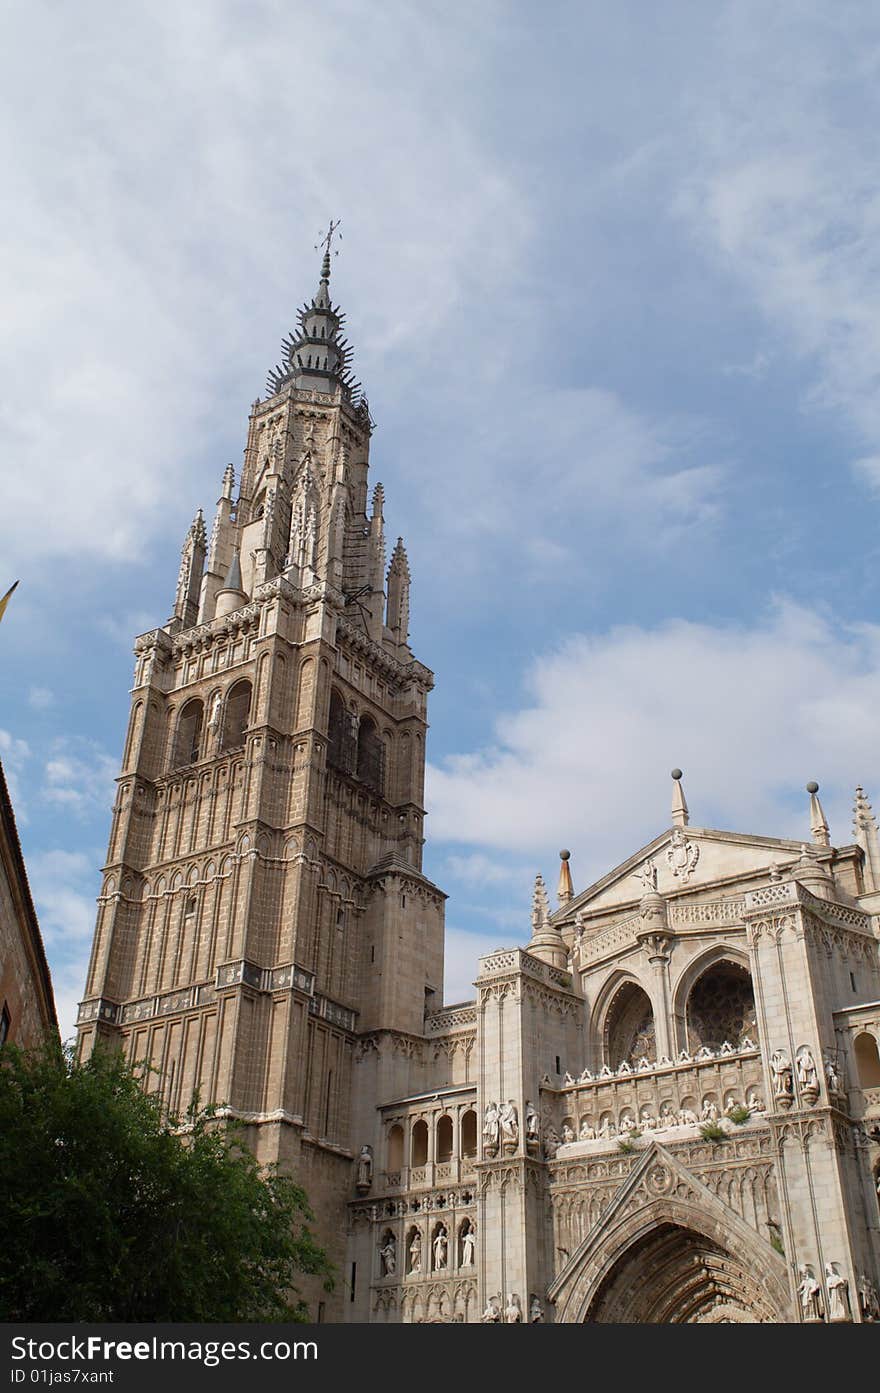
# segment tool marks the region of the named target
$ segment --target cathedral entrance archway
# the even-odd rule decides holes
[[[775,1322],[778,1318],[758,1278],[742,1262],[714,1240],[690,1228],[669,1222],[658,1225],[627,1248],[601,1283],[585,1315],[584,1322],[659,1324],[684,1323],[752,1323]]]

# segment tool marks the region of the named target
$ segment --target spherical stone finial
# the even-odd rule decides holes
[[[819,789],[819,784],[815,781],[810,780],[806,786],[806,791],[812,795],[818,793]]]
[[[671,772],[671,777],[676,781],[680,780],[683,776],[683,771],[679,768],[674,768]]]
[[[560,860],[565,861],[569,861],[571,854],[570,850],[564,848],[559,851]]]

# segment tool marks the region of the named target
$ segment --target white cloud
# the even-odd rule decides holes
[[[874,133],[880,113],[876,76],[880,60],[880,27],[875,14],[849,6],[779,7],[769,14],[765,5],[748,3],[725,7],[718,23],[717,46],[707,48],[702,67],[708,82],[697,82],[687,95],[693,167],[673,182],[673,201],[709,254],[740,281],[767,322],[768,330],[789,344],[813,378],[804,404],[832,411],[872,445],[880,444],[880,405],[876,385],[880,369],[880,194],[877,189]],[[755,353],[754,372],[764,371],[766,350]]]
[[[28,704],[32,709],[41,711],[49,709],[54,703],[55,699],[52,690],[46,687],[38,686],[33,686],[29,689],[28,698]]]
[[[617,863],[668,824],[669,768],[683,766],[693,823],[781,835],[807,834],[805,781],[818,778],[838,842],[848,842],[852,791],[857,781],[880,790],[880,750],[864,736],[875,727],[880,698],[880,626],[844,626],[827,615],[779,601],[760,624],[719,627],[676,620],[651,629],[617,628],[597,637],[577,636],[533,664],[526,675],[527,705],[497,714],[493,744],[428,767],[427,798],[433,839],[473,848],[460,863],[476,866],[484,848],[543,859],[546,873],[560,845],[572,848],[574,874],[581,884]]]
[[[477,972],[478,958],[493,952],[500,947],[510,947],[514,937],[509,932],[506,936],[475,933],[448,926],[446,931],[445,948],[445,975],[444,1002],[448,1004],[472,1000],[476,997],[473,984]],[[522,936],[523,946],[528,937],[527,933]]]
[[[0,755],[16,819],[20,823],[27,823],[27,814],[22,781],[24,767],[31,754],[30,747],[25,740],[15,737],[7,730],[0,728]]]
[[[225,462],[241,449],[246,407],[260,389],[303,296],[317,280],[318,261],[310,246],[329,212],[344,213],[345,281],[370,307],[357,316],[358,369],[363,372],[409,342],[430,356],[436,335],[480,287],[485,294],[517,266],[531,226],[525,203],[496,161],[478,122],[463,119],[466,91],[451,96],[448,80],[479,93],[498,10],[490,3],[449,16],[394,3],[357,15],[344,3],[291,8],[258,1],[245,12],[232,5],[156,3],[118,25],[116,7],[100,1],[85,14],[37,6],[18,8],[13,42],[0,53],[0,92],[8,113],[3,161],[8,210],[0,235],[6,357],[0,442],[17,466],[5,482],[4,509],[17,520],[6,550],[30,561],[48,554],[117,561],[143,555],[159,531],[173,525],[168,502],[187,499],[179,519],[181,536],[194,508],[197,475],[216,448],[209,488],[216,489]],[[473,251],[500,227],[492,257],[477,267]],[[217,403],[240,400],[238,412],[214,425]],[[40,100],[33,103],[33,53],[40,53]]]
[[[118,772],[118,763],[95,742],[84,737],[60,737],[53,742],[51,756],[45,762],[42,796],[46,801],[66,808],[78,816],[85,817],[96,811],[105,811],[112,807],[114,799],[114,780]]]

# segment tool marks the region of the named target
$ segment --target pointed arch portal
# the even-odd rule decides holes
[[[645,1152],[603,1214],[549,1288],[548,1297],[555,1305],[557,1323],[773,1323],[793,1320],[786,1263],[768,1241],[681,1165],[680,1161],[655,1143]]]

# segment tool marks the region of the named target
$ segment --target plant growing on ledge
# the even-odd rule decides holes
[[[751,1110],[743,1104],[737,1104],[726,1113],[727,1118],[736,1125],[740,1126],[747,1122],[751,1116]]]
[[[618,1143],[618,1150],[624,1154],[631,1154],[636,1150],[635,1141],[642,1135],[641,1128],[630,1129],[627,1134],[619,1138]]]
[[[699,1130],[702,1138],[713,1143],[718,1143],[728,1139],[728,1134],[722,1125],[716,1121],[709,1121],[700,1126]]]

